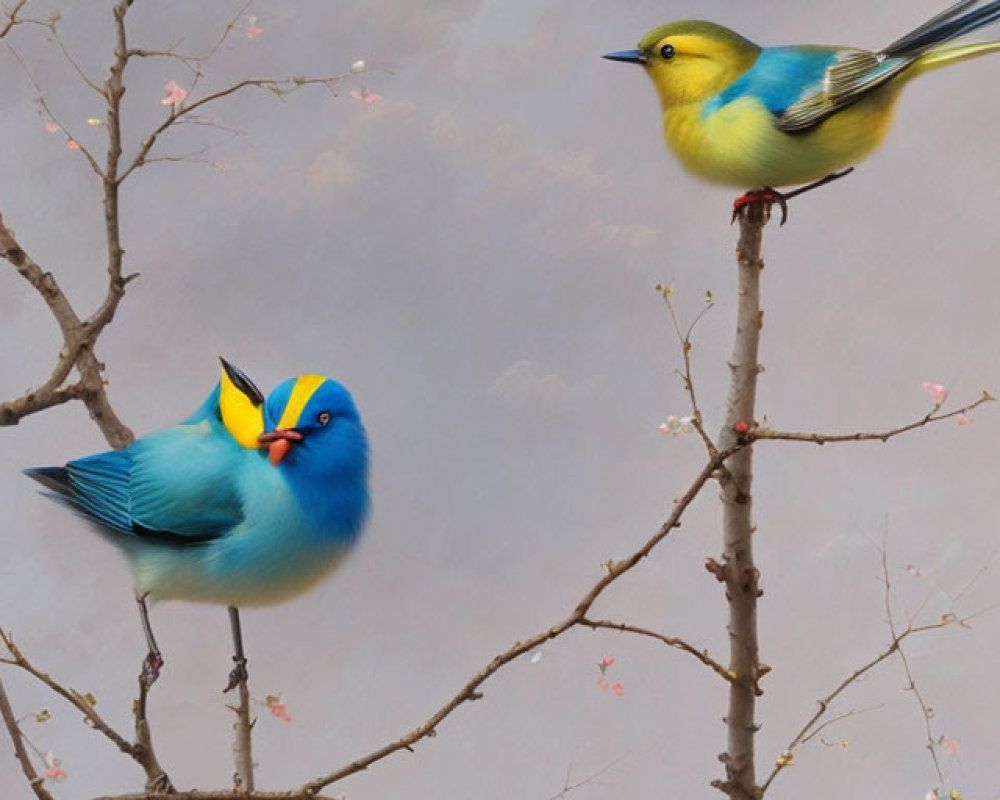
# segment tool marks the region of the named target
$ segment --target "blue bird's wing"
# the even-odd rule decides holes
[[[236,444],[219,423],[206,419],[195,425],[183,424],[154,433],[119,451],[112,451],[69,462],[66,467],[28,470],[28,474],[56,493],[57,498],[66,501],[87,516],[112,531],[149,541],[183,545],[199,544],[223,536],[244,520],[243,504],[234,479],[240,468],[240,459],[253,455]]]

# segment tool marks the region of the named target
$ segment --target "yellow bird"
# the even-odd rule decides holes
[[[726,28],[706,21],[683,21],[662,26],[645,35],[637,49],[606,54],[604,58],[643,65],[661,100],[664,139],[686,169],[708,181],[753,190],[735,201],[734,212],[749,202],[761,200],[781,203],[784,216],[786,199],[844,174],[881,144],[891,124],[894,107],[903,86],[913,78],[944,65],[1000,50],[1000,41],[941,47],[946,43],[1000,20],[1000,1],[963,0],[878,52],[846,47],[814,46],[761,47]],[[812,183],[786,195],[775,191],[775,187]]]

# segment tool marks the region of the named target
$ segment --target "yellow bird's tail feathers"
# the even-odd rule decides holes
[[[920,56],[917,60],[904,74],[905,78],[913,78],[941,67],[994,52],[1000,52],[1000,41],[976,43],[938,49],[929,51]]]

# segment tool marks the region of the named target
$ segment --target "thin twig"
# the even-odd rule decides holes
[[[0,680],[0,714],[14,746],[16,757],[20,764],[23,773],[38,800],[54,800],[44,785],[44,777],[38,775],[24,746],[24,738],[17,720],[10,705],[2,680]]]
[[[801,740],[801,744],[805,744],[822,732],[825,729],[835,724],[848,718],[875,710],[881,709],[885,707],[885,703],[877,705],[849,711],[838,715],[821,724]]]
[[[932,760],[938,778],[939,784],[944,782],[942,771],[935,747],[931,726],[932,713],[919,689],[913,676],[909,662],[902,647],[897,645],[896,651],[901,661],[908,682],[907,689],[912,692],[920,708],[924,722],[927,741],[926,747]],[[883,544],[881,560],[884,584],[884,605],[889,629],[894,641],[899,642],[891,602],[891,583],[888,565],[887,547]]]
[[[607,772],[622,762],[626,758],[625,754],[616,759],[585,778],[571,784],[572,761],[567,767],[563,788],[556,794],[552,796],[549,800],[565,800],[566,796],[575,790],[589,784],[595,783],[595,779]]]
[[[282,97],[305,86],[320,84],[332,89],[334,84],[346,78],[349,74],[344,74],[325,78],[314,78],[296,77],[288,79],[261,78],[255,79],[245,79],[224,89],[212,93],[188,105],[172,106],[169,115],[162,123],[143,139],[135,157],[119,178],[119,182],[124,181],[136,170],[147,163],[147,157],[161,135],[181,119],[207,104],[231,95],[249,87],[253,87],[269,91]]]
[[[787,432],[760,427],[750,429],[746,436],[752,441],[769,440],[778,440],[808,442],[820,445],[831,443],[859,441],[878,441],[885,442],[892,438],[935,422],[949,419],[963,415],[986,403],[996,400],[989,392],[984,390],[978,399],[956,410],[943,414],[936,413],[939,406],[917,421],[890,430],[878,432],[861,432],[849,434],[834,434]]]
[[[613,622],[606,620],[593,620],[585,618],[580,621],[581,625],[594,629],[606,629],[631,633],[655,639],[669,646],[683,651],[693,656],[725,680],[731,683],[739,678],[718,662],[711,658],[705,650],[700,650],[680,638],[672,637],[650,630],[624,623]]]
[[[672,292],[668,287],[658,286],[668,310],[676,336],[681,347],[684,364],[683,372],[678,371],[690,400],[692,412],[692,425],[701,438],[710,457],[718,451],[714,442],[708,434],[704,426],[704,420],[698,402],[693,378],[690,354],[692,348],[691,335],[699,322],[714,306],[714,302],[708,302],[687,328],[686,332],[682,332],[681,326],[670,298]]]

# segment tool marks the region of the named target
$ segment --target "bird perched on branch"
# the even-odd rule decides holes
[[[43,467],[24,471],[51,491],[51,496],[80,512],[125,553],[130,564],[149,649],[142,677],[148,687],[156,678],[163,661],[149,627],[145,600],[178,599],[229,605],[238,662],[229,689],[245,674],[236,607],[278,603],[308,589],[330,573],[350,550],[361,530],[369,508],[367,438],[349,391],[329,378],[309,374],[283,382],[266,398],[245,374],[224,360],[221,381],[199,410],[181,424],[155,432],[122,449],[71,461],[63,467]]]
[[[643,38],[637,49],[606,54],[604,58],[642,65],[660,96],[665,141],[688,170],[709,181],[754,190],[736,201],[734,211],[753,201],[780,202],[785,213],[784,201],[805,189],[782,195],[774,187],[827,182],[846,173],[880,144],[890,127],[894,106],[902,88],[912,79],[936,68],[1000,50],[1000,41],[943,47],[948,42],[1000,20],[1000,0],[963,0],[878,52],[849,47],[791,46],[762,48],[725,27],[702,21],[684,21],[658,27]]]

